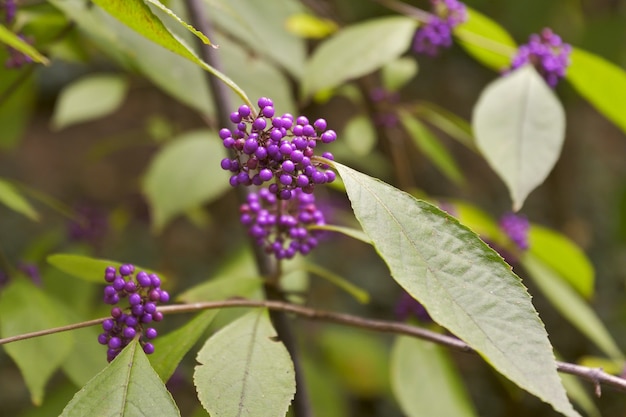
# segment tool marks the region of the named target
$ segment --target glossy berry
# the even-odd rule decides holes
[[[154,339],[157,335],[157,330],[151,327],[144,328],[145,324],[154,321],[161,321],[163,317],[162,313],[158,311],[157,304],[167,302],[170,294],[160,288],[161,280],[156,274],[149,274],[144,271],[135,272],[135,267],[130,264],[123,264],[117,270],[113,267],[106,267],[105,272],[105,281],[111,284],[104,287],[104,301],[109,304],[118,304],[120,300],[127,298],[128,303],[125,308],[116,306],[111,309],[111,318],[105,320],[102,324],[103,333],[98,336],[98,343],[107,346],[107,360],[112,361],[133,339],[138,338],[141,345],[146,353],[154,353],[154,346],[147,341]]]
[[[441,48],[448,48],[453,44],[452,34],[452,30],[467,19],[467,11],[465,5],[457,0],[431,0],[431,10],[432,14],[427,22],[422,23],[416,31],[413,43],[413,50],[417,53],[435,56]]]
[[[512,60],[510,70],[514,70],[529,63],[533,65],[549,86],[553,88],[558,84],[559,80],[565,76],[567,68],[570,64],[570,55],[573,48],[568,44],[564,43],[560,37],[552,32],[550,28],[544,28],[540,34],[534,34],[530,36],[528,43],[520,46],[516,54]]]

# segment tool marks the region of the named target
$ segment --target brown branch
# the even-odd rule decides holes
[[[208,309],[231,308],[241,307],[262,308],[294,314],[308,319],[335,323],[370,330],[395,334],[400,334],[428,341],[463,352],[476,353],[468,344],[454,337],[441,334],[418,327],[399,322],[369,319],[351,315],[314,309],[280,301],[261,301],[242,299],[231,299],[231,300],[173,305],[160,307],[159,311],[165,314],[190,313]],[[597,396],[600,392],[600,385],[608,386],[622,392],[626,392],[626,379],[609,374],[598,368],[592,368],[566,362],[557,361],[557,371],[573,375],[591,382],[595,385]],[[0,339],[0,345],[18,341],[81,328],[102,323],[107,318],[101,318],[88,321]]]

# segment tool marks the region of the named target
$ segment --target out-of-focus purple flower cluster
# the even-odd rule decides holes
[[[499,224],[501,229],[521,251],[527,250],[529,247],[528,234],[530,225],[528,220],[526,217],[512,213],[507,213],[500,218]]]
[[[17,10],[17,0],[0,0],[0,16],[2,16],[5,26],[9,27],[14,23]],[[11,47],[7,47],[9,54],[9,56],[5,62],[5,66],[8,68],[20,68],[25,65],[33,62],[31,57]],[[19,32],[17,36],[23,40],[30,43],[32,41]]]
[[[532,34],[527,44],[521,45],[512,60],[510,70],[514,70],[528,63],[532,64],[550,87],[554,88],[565,75],[567,68],[570,64],[570,56],[572,49],[571,45],[564,43],[559,35],[556,35],[550,28],[544,28],[540,34]]]
[[[431,0],[432,8],[432,14],[428,21],[420,25],[415,34],[413,45],[413,50],[417,53],[433,56],[437,55],[440,48],[448,48],[453,44],[452,35],[452,30],[467,19],[467,11],[465,5],[461,2],[457,0]]]
[[[398,117],[394,110],[394,106],[398,104],[400,100],[400,96],[397,92],[389,91],[382,87],[379,87],[372,90],[369,94],[370,98],[377,106],[374,122],[378,125],[384,127],[393,127],[398,125]]]

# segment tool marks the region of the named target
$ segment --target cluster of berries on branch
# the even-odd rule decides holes
[[[413,43],[413,50],[417,53],[433,56],[437,55],[441,48],[447,48],[451,47],[453,42],[452,33],[453,29],[460,24],[466,21],[467,17],[467,13],[466,6],[461,2],[457,0],[431,0],[431,14],[426,22],[422,22],[416,31]]]
[[[169,301],[169,294],[160,288],[161,280],[156,274],[139,271],[135,273],[135,267],[129,263],[120,266],[117,271],[113,266],[106,267],[104,280],[108,283],[104,290],[104,302],[114,306],[111,310],[111,318],[105,320],[102,324],[104,332],[99,335],[98,340],[100,344],[108,346],[107,355],[107,361],[112,361],[134,338],[138,338],[145,353],[150,354],[154,352],[154,346],[151,342],[157,335],[157,330],[147,325],[152,322],[160,322],[163,318],[163,314],[157,310],[157,303],[165,303]],[[124,309],[116,305],[123,299],[127,299],[128,307]]]

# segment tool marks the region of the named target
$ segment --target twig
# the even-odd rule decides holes
[[[370,330],[395,334],[400,334],[432,342],[459,351],[469,353],[477,353],[468,344],[454,337],[441,334],[418,327],[399,322],[369,319],[351,315],[314,309],[280,301],[261,301],[242,299],[233,299],[221,301],[192,303],[159,307],[159,311],[165,314],[190,313],[208,309],[231,308],[243,307],[262,308],[290,313],[309,319],[335,323]],[[598,368],[593,368],[561,361],[557,361],[557,371],[573,375],[591,382],[596,386],[596,394],[598,394],[600,385],[610,387],[622,392],[626,392],[626,379],[609,374]],[[41,336],[77,329],[102,323],[107,318],[102,318],[59,327],[0,339],[0,345]]]

